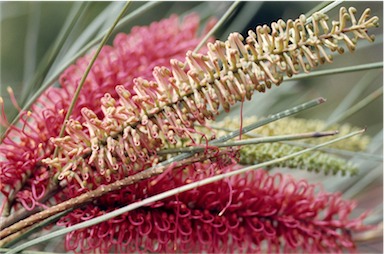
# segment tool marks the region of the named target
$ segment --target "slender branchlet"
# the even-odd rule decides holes
[[[327,127],[327,122],[319,119],[307,119],[295,117],[287,117],[260,127],[243,135],[242,139],[261,136],[271,136],[292,134],[306,132],[318,132],[326,130],[338,130],[340,135],[344,135],[351,132],[361,129],[345,123],[343,124],[334,124]],[[367,147],[371,140],[371,138],[367,135],[358,135],[334,144],[330,146],[331,148],[347,150],[348,151],[364,151]],[[235,117],[225,117],[222,121],[218,121],[214,123],[210,123],[210,127],[216,130],[215,135],[220,136],[237,129],[240,127],[240,120]],[[314,139],[307,139],[302,141],[311,144],[318,144],[332,138],[327,136]],[[243,118],[243,124],[248,125],[259,120],[259,117],[252,116]],[[199,128],[203,133],[208,131],[203,128]]]
[[[312,153],[301,155],[292,160],[288,160],[277,166],[286,167],[297,169],[305,169],[309,171],[337,174],[337,173],[354,175],[358,172],[358,168],[353,164],[345,159],[336,155],[322,151],[315,151]],[[327,124],[321,120],[304,119],[289,117],[261,127],[241,137],[246,140],[251,137],[272,136],[286,134],[292,134],[300,132],[315,132],[324,130]],[[297,144],[281,142],[275,142],[276,143],[252,144],[247,146],[243,146],[240,150],[240,163],[250,165],[259,163],[284,156],[301,150],[301,143]],[[359,135],[335,144],[332,146],[333,148],[359,152],[365,150],[370,141],[369,137],[365,135]],[[226,117],[223,121],[215,123],[212,128],[216,129],[215,134],[219,136],[224,135],[229,131],[235,130],[239,128],[239,119]],[[346,124],[341,125],[335,124],[329,129],[338,130],[339,134],[343,135],[359,129]],[[315,138],[303,140],[304,144],[315,144],[325,141],[328,137]],[[248,124],[252,122],[257,121],[257,117],[248,117],[243,119],[243,124]],[[202,128],[202,132],[213,131]]]

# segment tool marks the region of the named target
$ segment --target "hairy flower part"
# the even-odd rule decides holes
[[[352,233],[367,229],[361,222],[366,217],[366,212],[357,218],[349,218],[355,206],[355,202],[343,200],[339,194],[325,192],[320,186],[312,185],[303,180],[297,181],[287,175],[278,174],[270,175],[265,170],[257,170],[197,188],[134,210],[93,226],[71,232],[66,237],[66,250],[84,253],[89,251],[102,253],[113,252],[127,253],[140,252],[160,252],[169,253],[173,252],[244,253],[296,253],[300,251],[307,253],[354,251],[355,246],[352,240]],[[59,225],[70,226],[104,214],[126,202],[130,203],[201,178],[199,172],[209,171],[210,164],[198,164],[187,167],[182,171],[170,173],[153,186],[149,180],[115,194],[110,194],[104,198],[105,206],[91,204],[76,210],[61,219]]]
[[[357,167],[350,162],[334,154],[318,151],[311,152],[300,155],[290,160],[289,159],[273,166],[286,167],[297,169],[303,169],[314,172],[322,172],[325,174],[330,174],[355,175],[358,171]],[[324,121],[318,120],[287,117],[256,129],[242,136],[243,139],[247,139],[250,135],[265,136],[271,136],[300,133],[315,132],[325,130],[326,124]],[[300,151],[304,147],[277,142],[275,143],[268,143],[243,146],[240,150],[240,163],[246,165],[252,165],[278,158]],[[370,140],[369,136],[363,135],[358,135],[353,137],[331,145],[330,147],[344,150],[355,151],[364,151]],[[240,119],[227,117],[223,120],[212,125],[219,131],[215,131],[215,135],[220,136],[225,135],[230,131],[238,130],[240,126]],[[327,128],[333,130],[338,130],[342,136],[359,129],[346,124],[341,125],[335,124]],[[318,144],[330,140],[330,137],[322,137],[324,138],[306,139],[300,142],[311,144]],[[258,120],[258,117],[246,117],[242,119],[244,125],[248,125]],[[202,132],[212,132],[212,130],[202,129]]]
[[[283,81],[283,75],[290,76],[299,72],[300,67],[306,72],[318,65],[333,60],[327,51],[343,52],[343,47],[339,45],[342,41],[350,51],[354,50],[358,39],[374,40],[367,33],[367,29],[378,25],[378,17],[369,17],[370,9],[365,10],[357,21],[354,8],[341,8],[339,21],[333,21],[331,26],[327,23],[328,17],[323,14],[317,13],[312,16],[312,22],[307,25],[305,15],[295,20],[273,22],[270,26],[258,26],[255,31],[249,31],[249,36],[245,39],[238,33],[231,34],[226,42],[208,43],[208,54],[195,54],[190,51],[186,53],[186,61],[170,60],[171,68],[163,67],[155,67],[153,73],[154,81],[138,78],[134,79],[133,89],[136,94],[132,96],[129,90],[120,85],[115,88],[119,98],[115,99],[107,92],[101,101],[104,118],[99,118],[97,113],[84,107],[82,111],[90,137],[80,144],[76,141],[78,138],[68,130],[68,137],[52,141],[58,145],[65,143],[68,149],[63,149],[60,157],[72,159],[69,163],[59,164],[55,161],[45,160],[49,164],[55,164],[60,168],[71,168],[78,173],[81,169],[80,162],[86,158],[89,165],[97,168],[107,164],[114,160],[131,163],[137,163],[131,159],[133,151],[151,155],[168,143],[175,144],[178,138],[188,138],[195,132],[194,121],[204,125],[207,119],[211,120],[218,112],[219,105],[228,111],[231,105],[246,98],[250,99],[254,90],[264,92],[273,83],[278,85]],[[139,161],[139,168],[143,168]],[[347,25],[350,19],[351,25]]]
[[[69,95],[67,90],[59,88],[51,87],[45,91],[31,107],[30,111],[21,112],[21,116],[19,122],[15,125],[9,125],[4,113],[3,124],[10,129],[0,145],[0,157],[5,159],[0,161],[0,191],[6,197],[13,201],[15,200],[27,209],[32,210],[46,190],[49,179],[49,174],[46,166],[41,164],[41,160],[50,156],[54,149],[54,144],[48,141],[50,138],[57,135],[63,122],[65,114],[64,108],[67,108],[69,103]],[[15,210],[21,205],[16,204]]]
[[[113,96],[118,97],[113,88],[118,84],[135,94],[132,81],[133,77],[142,76],[151,79],[153,66],[160,65],[170,66],[168,59],[173,58],[182,59],[186,51],[194,49],[207,31],[212,27],[214,20],[210,20],[200,36],[198,32],[200,19],[196,14],[187,15],[181,23],[175,14],[167,19],[153,23],[147,27],[134,27],[129,35],[121,33],[117,35],[112,46],[104,46],[91,70],[81,91],[79,99],[74,109],[66,131],[76,134],[75,142],[85,141],[86,131],[80,127],[83,122],[81,108],[86,107],[100,115],[100,100],[106,92],[110,92]],[[52,157],[54,145],[49,139],[58,136],[66,113],[75,91],[93,54],[91,53],[77,60],[76,64],[67,68],[61,76],[59,81],[61,88],[52,87],[46,90],[31,107],[30,111],[23,112],[20,120],[15,126],[9,126],[9,130],[0,147],[0,162],[0,191],[8,198],[12,199],[17,198],[18,202],[28,209],[33,209],[48,187],[49,176],[55,174],[56,169],[52,166],[50,174],[46,165],[41,163],[43,159]],[[2,109],[0,123],[8,127],[8,123],[1,100]],[[72,149],[75,147],[63,147],[63,149]],[[72,125],[76,118],[78,124]],[[16,203],[15,210],[19,207]],[[62,145],[66,145],[65,141]]]

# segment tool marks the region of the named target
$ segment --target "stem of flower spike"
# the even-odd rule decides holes
[[[151,197],[128,205],[124,207],[103,215],[70,227],[59,230],[37,238],[20,245],[5,254],[14,254],[26,248],[76,230],[92,226],[122,214],[136,209],[143,206],[166,198],[190,190],[233,176],[252,170],[272,165],[289,159],[307,152],[309,152],[319,148],[351,137],[355,135],[362,134],[365,130],[365,129],[357,131],[321,144],[277,159],[251,166],[242,169],[211,177],[176,188]]]
[[[195,153],[190,152],[188,153],[184,153],[162,162],[155,166],[123,179],[119,180],[108,185],[99,186],[97,189],[93,190],[49,208],[31,216],[23,220],[23,218],[13,218],[13,222],[18,221],[10,227],[4,228],[5,225],[11,225],[7,218],[1,223],[0,227],[4,229],[0,232],[0,239],[42,220],[61,212],[76,206],[87,203],[112,191],[121,189],[121,188],[151,177],[156,176],[164,172],[166,166],[171,164],[188,158],[194,155]],[[223,142],[237,136],[241,133],[242,134],[269,123],[300,112],[318,105],[326,101],[321,97],[286,110],[285,110],[245,127],[240,130],[235,131],[216,140],[209,142],[209,144],[214,144],[217,142]]]
[[[278,142],[283,141],[303,139],[312,138],[316,138],[335,135],[338,134],[338,131],[328,131],[326,132],[316,132],[306,133],[294,134],[278,136],[265,137],[255,138],[244,140],[239,140],[231,142],[226,142],[216,143],[215,146],[211,146],[214,148],[226,147],[239,146],[256,144],[265,143]],[[194,146],[192,147],[183,147],[170,149],[160,150],[157,154],[168,154],[172,153],[191,152],[201,152],[208,148],[200,146]]]

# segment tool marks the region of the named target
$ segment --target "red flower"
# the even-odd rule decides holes
[[[340,194],[326,193],[319,186],[308,184],[305,180],[295,181],[289,176],[280,174],[270,175],[263,169],[204,186],[129,212],[94,226],[72,232],[66,236],[66,250],[81,252],[98,251],[103,252],[198,252],[221,253],[227,252],[246,253],[298,252],[302,250],[306,253],[327,252],[340,252],[346,250],[354,250],[351,233],[357,230],[363,230],[362,221],[366,214],[352,220],[348,217],[355,206],[354,202],[342,200]],[[214,163],[208,164],[197,163],[177,173],[167,175],[157,185],[152,185],[151,181],[145,181],[115,193],[111,193],[96,203],[74,211],[60,220],[59,225],[70,226],[104,214],[118,207],[202,178],[202,172],[211,172],[219,166]]]
[[[15,197],[26,209],[33,209],[40,196],[44,194],[48,181],[49,175],[46,167],[39,162],[52,154],[54,148],[53,144],[49,142],[50,137],[58,135],[59,131],[64,119],[65,113],[64,109],[68,107],[69,101],[69,96],[66,90],[52,87],[43,94],[31,108],[31,111],[23,112],[18,124],[9,127],[9,131],[0,146],[0,157],[4,158],[0,163],[0,191],[8,198],[17,189],[23,187],[22,191],[18,192]],[[19,207],[15,205],[15,210]],[[4,115],[4,122],[6,120]]]
[[[48,181],[48,169],[40,164],[41,159],[52,157],[54,146],[49,141],[51,137],[57,137],[71,100],[93,53],[77,60],[76,64],[68,67],[60,77],[60,88],[51,87],[39,98],[31,108],[31,112],[25,112],[17,125],[10,126],[10,130],[0,147],[0,157],[5,159],[0,161],[0,190],[7,198],[17,186],[23,186],[22,191],[18,192],[16,196],[18,201],[27,209],[33,209],[37,203],[37,199],[44,194]],[[187,50],[192,50],[202,38],[198,35],[199,17],[195,15],[186,16],[181,24],[175,15],[169,18],[152,24],[148,27],[133,27],[131,34],[118,34],[112,46],[105,46],[100,54],[87,78],[71,117],[82,122],[81,108],[86,107],[101,115],[101,105],[100,100],[107,91],[116,99],[115,85],[122,85],[127,89],[132,90],[132,81],[134,77],[145,77],[151,79],[153,67],[159,65],[170,66],[169,58],[183,59]],[[6,126],[7,120],[3,111],[0,123]],[[210,29],[214,23],[210,22],[206,29]],[[34,194],[37,189],[39,194]]]

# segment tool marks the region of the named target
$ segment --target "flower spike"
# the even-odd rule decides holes
[[[226,42],[217,41],[213,43],[208,43],[208,54],[203,54],[188,52],[184,63],[171,59],[171,69],[164,67],[155,67],[153,73],[155,81],[150,81],[140,78],[134,79],[134,90],[136,94],[129,98],[130,92],[121,86],[117,87],[119,97],[116,101],[107,94],[102,101],[103,119],[99,119],[96,113],[92,114],[97,125],[88,123],[87,127],[92,137],[97,137],[95,148],[105,144],[108,137],[123,141],[127,151],[134,150],[140,154],[147,153],[153,154],[167,144],[176,144],[180,139],[189,138],[194,129],[186,130],[178,127],[182,122],[190,127],[197,121],[204,126],[206,119],[213,119],[218,112],[218,107],[222,106],[227,112],[236,101],[242,101],[246,98],[250,99],[254,91],[264,92],[274,84],[279,85],[283,80],[284,75],[291,76],[303,71],[308,72],[314,67],[333,60],[327,50],[342,52],[342,47],[338,43],[343,42],[350,51],[354,50],[358,39],[373,40],[367,33],[367,29],[378,25],[378,18],[370,16],[366,10],[358,20],[354,16],[355,11],[341,8],[340,20],[332,22],[332,28],[330,28],[327,15],[319,13],[314,14],[310,23],[306,25],[306,17],[302,15],[296,20],[274,22],[271,26],[259,26],[245,38],[237,33],[232,33]],[[91,154],[79,152],[84,157],[95,158],[100,151],[94,149]],[[76,144],[79,150],[88,151],[86,145]],[[110,156],[118,158],[118,155],[113,148]],[[62,150],[62,157],[73,151]],[[143,164],[139,163],[138,168],[144,168]],[[150,136],[160,137],[154,140]],[[351,27],[347,24],[351,19]],[[50,163],[49,158],[46,163]]]

